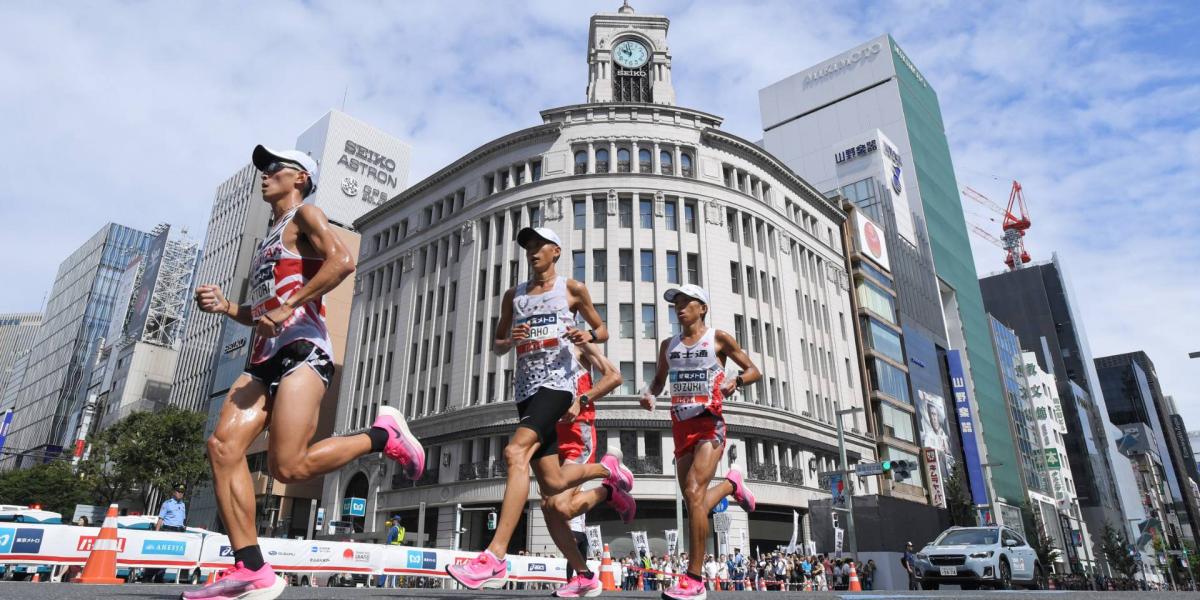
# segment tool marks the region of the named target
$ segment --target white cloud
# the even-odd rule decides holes
[[[202,236],[215,186],[245,162],[253,143],[286,144],[345,95],[347,112],[414,144],[412,183],[490,139],[539,122],[538,110],[584,100],[587,22],[591,12],[614,11],[621,2],[475,2],[379,2],[7,3],[0,6],[0,113],[7,116],[0,161],[0,251],[11,258],[0,273],[11,284],[0,311],[37,309],[61,259],[109,219],[147,230],[161,220],[183,225]],[[1023,181],[1035,223],[1028,245],[1038,259],[1059,250],[1071,272],[1095,353],[1145,349],[1156,362],[1168,392],[1182,402],[1192,427],[1200,429],[1200,361],[1187,361],[1186,351],[1200,349],[1197,283],[1200,145],[1198,68],[1186,50],[1197,20],[1193,5],[1079,2],[981,3],[903,1],[879,3],[664,1],[633,0],[637,12],[669,15],[678,102],[726,117],[726,129],[750,139],[760,138],[757,89],[889,30],[938,91],[959,179],[1003,202],[1010,177]],[[976,243],[975,258],[981,274],[1000,267],[999,250]]]

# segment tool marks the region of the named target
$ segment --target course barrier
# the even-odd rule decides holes
[[[309,574],[313,580],[320,576],[347,573],[372,576],[387,575],[446,578],[446,566],[468,562],[477,552],[349,542],[260,538],[259,543],[264,557],[278,573]],[[209,573],[231,567],[233,563],[233,551],[226,535],[129,529],[117,529],[117,568],[155,568],[184,570],[201,582]],[[84,565],[100,532],[99,528],[68,525],[12,526],[0,526],[0,565],[46,565],[61,566]],[[566,560],[558,558],[510,555],[506,559],[511,581],[565,583]]]

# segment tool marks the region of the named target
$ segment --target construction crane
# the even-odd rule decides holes
[[[1023,239],[1031,224],[1023,194],[1021,185],[1014,179],[1007,209],[1001,207],[979,192],[969,187],[964,187],[963,194],[968,198],[1001,217],[1003,234],[1000,245],[1006,254],[1004,262],[1010,270],[1019,269],[1032,260],[1024,246]],[[996,243],[997,239],[976,226],[971,229],[992,243]],[[1014,207],[1018,210],[1020,214],[1014,214]]]

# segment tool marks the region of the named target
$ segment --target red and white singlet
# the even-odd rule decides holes
[[[314,277],[325,259],[304,257],[286,248],[282,240],[283,232],[301,206],[297,206],[280,218],[260,245],[251,267],[250,299],[252,316],[256,321],[270,311],[279,307]],[[328,330],[326,325],[323,298],[319,297],[296,307],[291,317],[279,325],[280,334],[274,338],[256,337],[250,363],[261,363],[269,359],[280,349],[296,341],[306,340],[325,351],[328,356],[333,356]]]

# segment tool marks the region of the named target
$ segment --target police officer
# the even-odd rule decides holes
[[[172,497],[163,502],[155,529],[163,531],[185,532],[186,507],[183,501],[184,493],[186,489],[183,484],[179,484],[174,489]]]

